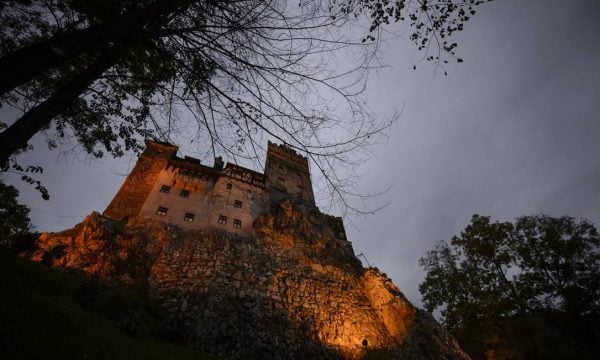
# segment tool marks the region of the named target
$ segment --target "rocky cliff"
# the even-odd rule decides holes
[[[172,328],[180,340],[202,350],[231,358],[281,359],[286,358],[357,358],[376,355],[381,358],[416,359],[463,359],[467,358],[452,338],[427,314],[411,305],[386,275],[373,268],[365,269],[354,255],[351,245],[337,234],[335,219],[320,213],[316,208],[300,209],[287,200],[273,205],[269,215],[260,216],[254,224],[256,237],[242,237],[219,231],[183,230],[172,225],[149,221],[133,220],[126,224],[113,221],[96,213],[90,215],[73,229],[41,236],[32,260],[46,261],[57,267],[78,269],[103,279],[122,282],[148,289],[165,315],[165,325]]]

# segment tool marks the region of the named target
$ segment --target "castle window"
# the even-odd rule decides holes
[[[234,202],[234,208],[242,208],[242,201],[236,200]]]
[[[193,222],[194,220],[195,215],[192,213],[186,213],[184,217],[184,221],[189,222]]]
[[[282,177],[278,177],[278,180],[282,182],[285,182],[285,179]]]
[[[160,206],[159,206],[156,212],[157,215],[164,216],[167,214],[168,208]]]
[[[162,193],[169,193],[171,188],[171,186],[163,185],[162,184],[160,191]]]
[[[181,190],[180,195],[180,197],[187,198],[189,198],[190,192],[191,191],[185,190]]]
[[[241,228],[241,220],[238,219],[234,219],[234,220],[233,224],[234,228]]]
[[[227,223],[227,216],[221,215],[219,215],[218,223],[223,225]]]
[[[301,185],[298,185],[298,188],[302,190],[305,188]]]
[[[228,189],[226,190],[231,190],[232,188],[232,183],[227,183],[226,188]]]

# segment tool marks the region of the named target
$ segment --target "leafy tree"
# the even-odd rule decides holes
[[[17,199],[19,192],[15,187],[7,185],[0,181],[0,243],[6,244],[9,243],[12,237],[29,233],[31,229],[31,224],[29,218],[29,214],[30,210],[24,205],[18,204]]]
[[[600,313],[600,251],[600,238],[594,225],[585,220],[578,222],[570,217],[553,218],[548,216],[539,216],[535,217],[523,217],[518,219],[515,226],[516,238],[514,251],[518,260],[520,272],[518,276],[519,287],[528,291],[527,296],[531,298],[531,306],[540,309],[557,309],[565,312],[572,316],[581,317]]]
[[[421,258],[419,263],[426,271],[425,281],[419,286],[427,311],[438,310],[442,321],[449,330],[460,338],[467,338],[477,344],[480,352],[493,352],[495,358],[518,358],[537,353],[526,345],[526,336],[537,336],[531,318],[541,316],[546,319],[562,316],[573,323],[596,326],[600,313],[600,282],[597,277],[600,272],[600,237],[595,227],[587,220],[576,221],[573,217],[526,216],[518,218],[515,223],[507,222],[491,222],[489,217],[474,215],[469,225],[449,242],[443,241]],[[522,332],[518,337],[514,334],[518,331]]]
[[[424,58],[442,67],[455,56],[455,44],[448,39],[451,33],[461,30],[482,0],[438,0],[337,0],[288,2],[283,0],[196,1],[192,0],[52,0],[8,0],[0,3],[0,102],[23,109],[23,115],[0,134],[0,164],[5,168],[10,155],[25,147],[35,133],[53,128],[58,137],[75,137],[86,151],[96,156],[108,153],[118,157],[128,150],[139,150],[143,139],[154,138],[168,142],[186,136],[201,146],[206,155],[225,152],[234,161],[244,158],[260,159],[266,137],[272,137],[308,155],[343,208],[353,208],[347,201],[351,194],[353,168],[394,120],[378,121],[372,117],[361,96],[366,75],[376,57],[380,26],[393,21],[405,21],[412,29],[410,38],[424,53]],[[371,24],[366,34],[351,26],[362,21]],[[57,138],[50,138],[50,144],[55,147]]]

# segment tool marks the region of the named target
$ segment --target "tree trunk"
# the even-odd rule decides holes
[[[62,35],[58,35],[42,41],[32,44],[0,58],[0,96],[20,85],[27,83],[48,70],[59,67],[82,54],[93,54],[99,47],[103,48],[112,42],[123,43],[129,43],[136,38],[144,39],[145,31],[150,27],[155,27],[153,22],[163,23],[171,14],[182,9],[182,5],[191,2],[183,0],[178,1],[158,0],[150,5],[129,11],[111,21]]]
[[[56,91],[52,96],[42,103],[29,111],[6,130],[0,134],[0,168],[5,168],[9,158],[16,151],[27,147],[28,142],[36,133],[50,125],[51,120],[63,111],[76,99],[97,79],[107,70],[117,62],[124,50],[120,47],[116,49],[111,48],[102,53],[89,67],[82,71],[64,86]]]

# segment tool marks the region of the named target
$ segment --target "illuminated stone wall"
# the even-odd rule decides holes
[[[159,174],[161,170],[165,168],[169,158],[174,157],[179,147],[168,144],[156,142],[148,142],[146,148],[139,158],[135,166],[103,214],[118,221],[128,218],[134,218],[138,215],[146,199],[152,190]]]
[[[41,235],[33,260],[50,259],[55,266],[79,269],[106,279],[121,281],[150,289],[153,297],[162,308],[166,323],[181,341],[197,348],[233,359],[266,359],[361,358],[371,351],[383,351],[393,358],[406,359],[467,359],[454,340],[428,315],[412,306],[386,275],[375,269],[365,269],[354,255],[351,243],[343,239],[337,230],[337,219],[320,213],[315,207],[308,211],[290,198],[272,205],[269,214],[260,216],[255,223],[255,237],[238,236],[230,232],[207,230],[185,230],[169,224],[148,220],[123,226],[95,213],[75,228],[62,233]]]
[[[95,213],[73,229],[55,234],[42,234],[33,260],[50,260],[55,266],[78,269],[102,278],[123,282],[148,289],[163,311],[166,326],[178,335],[179,340],[197,348],[233,359],[270,359],[361,358],[376,351],[379,357],[403,359],[467,359],[454,340],[428,315],[412,306],[386,275],[375,269],[363,268],[346,236],[342,219],[324,214],[315,206],[308,161],[288,147],[269,143],[264,175],[242,167],[217,161],[213,167],[202,165],[197,159],[176,157],[177,147],[159,143],[150,144],[105,212],[105,217]]]

